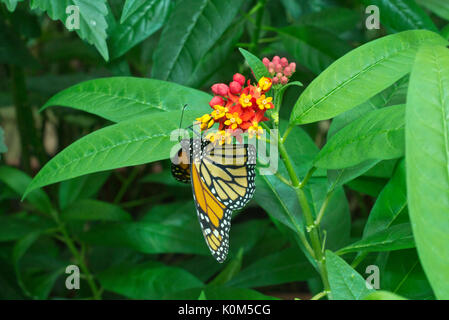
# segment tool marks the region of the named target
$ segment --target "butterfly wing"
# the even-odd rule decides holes
[[[194,199],[196,204],[199,221],[207,244],[212,254],[219,263],[223,262],[226,258],[229,246],[229,234],[232,211],[243,208],[252,197],[255,189],[254,183],[255,171],[255,148],[251,145],[228,145],[218,147],[211,144],[203,146],[202,154],[199,161],[194,161],[191,166],[191,176]]]
[[[191,175],[190,164],[189,155],[187,151],[183,148],[181,148],[172,160],[171,165],[171,172],[174,178],[178,181],[184,183],[190,183],[190,173]]]

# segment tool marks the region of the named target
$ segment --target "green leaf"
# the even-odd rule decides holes
[[[78,140],[66,148],[50,160],[39,172],[28,186],[24,198],[31,190],[50,184],[95,172],[142,164],[169,158],[171,148],[177,143],[170,139],[171,131],[179,127],[180,112],[164,112],[122,122],[96,131]],[[194,119],[197,115],[187,111],[184,116],[186,123]]]
[[[243,33],[244,27],[243,23],[236,23],[235,25],[231,25],[217,42],[197,63],[191,75],[183,81],[187,86],[194,87],[199,87],[203,85],[205,81],[212,77],[217,71],[221,67],[228,62],[230,54],[241,37]]]
[[[373,290],[367,288],[365,279],[359,274],[340,257],[328,250],[326,250],[327,269],[330,287],[331,289],[332,299],[339,300],[360,300],[373,291]]]
[[[4,132],[2,128],[0,126],[0,160],[1,158],[1,153],[5,153],[9,150],[8,149],[5,143],[4,138]]]
[[[268,286],[297,281],[304,281],[316,274],[314,270],[303,254],[296,248],[288,248],[270,255],[268,255],[252,263],[247,267],[242,270],[232,279],[226,284],[229,286],[246,288],[250,287],[251,288]]]
[[[404,155],[404,139],[405,105],[399,105],[372,111],[344,128],[334,135],[326,144],[317,156],[315,160],[315,166],[332,169],[338,169],[353,166],[364,162],[368,160],[382,160],[398,158]]]
[[[75,29],[80,38],[95,46],[106,61],[109,60],[109,55],[106,40],[107,35],[106,30],[108,26],[105,18],[108,13],[106,4],[106,0],[98,0],[93,2],[88,0],[31,0],[31,9],[39,9],[47,12],[50,18],[54,20],[60,20],[65,25],[66,21],[71,13],[67,15],[66,10],[68,6],[77,6],[79,10],[79,29]]]
[[[363,3],[368,6],[371,5],[375,5],[379,8],[380,14],[380,22],[391,32],[396,32],[417,29],[426,29],[437,32],[437,28],[425,11],[418,6],[414,0],[363,0]]]
[[[38,217],[31,215],[26,215],[13,214],[11,215],[0,215],[0,242],[7,241],[11,241],[18,240],[32,233],[35,234],[39,234],[52,227],[52,223],[48,221]]]
[[[1,0],[1,2],[5,3],[6,6],[9,11],[11,12],[15,11],[16,8],[19,2],[24,1],[22,0]]]
[[[0,166],[0,181],[4,183],[21,197],[24,194],[27,187],[32,180],[28,175],[21,171],[17,169],[10,167],[4,166]],[[37,189],[30,193],[28,197],[27,201],[35,207],[39,212],[47,214],[53,213],[54,209],[47,195],[43,190]]]
[[[69,205],[73,203],[77,200],[89,198],[96,195],[99,190],[107,180],[111,172],[101,172],[96,174],[87,175],[77,178],[65,181],[60,184],[59,189],[58,198],[59,196],[59,205],[61,209],[65,209]]]
[[[332,190],[349,182],[353,180],[362,175],[379,163],[379,160],[367,160],[357,165],[350,167],[342,169],[336,170],[328,170],[329,190]]]
[[[189,229],[182,227],[146,222],[122,222],[118,223],[111,223],[93,228],[87,232],[79,235],[82,240],[88,243],[97,245],[119,247],[129,248],[141,252],[150,254],[165,253],[184,253],[208,255],[209,252],[201,234],[199,225],[197,229]]]
[[[375,110],[389,106],[397,105],[406,103],[406,99],[409,79],[407,75],[391,86],[360,105],[341,114],[335,117],[332,121],[328,133],[327,140],[340,130],[350,123],[355,121],[369,112]]]
[[[318,27],[304,25],[306,26],[290,26],[276,30],[280,36],[287,51],[292,55],[296,62],[303,65],[316,74],[319,74],[323,71],[336,60],[351,50],[351,46],[343,40],[339,39],[336,35],[328,31]]]
[[[298,21],[300,25],[305,25],[318,27],[326,30],[335,34],[339,34],[354,29],[360,19],[359,15],[356,11],[341,7],[328,7],[316,12],[314,12],[302,15]]]
[[[218,44],[217,42],[232,23],[238,12],[244,0],[232,0],[228,1],[214,0],[182,0],[177,3],[169,19],[162,32],[158,46],[155,51],[153,57],[154,62],[152,72],[152,77],[158,79],[171,81],[179,83],[186,83],[203,57]]]
[[[381,253],[386,256],[385,262],[382,262],[383,258],[378,259],[375,263],[379,265],[380,273],[380,287],[385,290],[389,290],[393,293],[401,295],[410,299],[434,299],[434,295],[425,274],[419,261],[419,258],[415,249],[411,249],[407,250],[403,250]]]
[[[407,181],[409,212],[418,251],[422,264],[436,295],[440,299],[449,299],[449,270],[446,265],[449,260],[449,248],[447,244],[447,236],[449,232],[449,220],[447,216],[449,209],[449,143],[448,134],[449,122],[448,118],[449,110],[449,102],[447,90],[449,86],[449,51],[444,47],[423,47],[417,55],[410,82],[406,113],[406,147]]]
[[[56,105],[74,108],[94,114],[115,122],[118,122],[159,112],[180,111],[185,104],[190,104],[185,113],[196,112],[199,116],[203,111],[207,112],[210,110],[208,103],[212,97],[203,92],[172,83],[151,79],[127,77],[114,77],[112,78],[104,78],[92,80],[80,83],[56,94],[43,106],[42,110],[52,105]]]
[[[394,294],[394,293],[382,290],[378,290],[371,293],[366,296],[365,297],[363,300],[407,300],[407,299],[401,296]]]
[[[161,28],[165,22],[171,9],[171,1],[167,0],[127,0],[124,5],[122,15],[120,21],[110,33],[111,37],[108,41],[110,45],[110,52],[111,58],[117,58],[123,55],[133,47],[141,42]]]
[[[402,216],[407,215],[407,199],[405,162],[401,161],[398,165],[393,176],[386,186],[383,189],[377,199],[370,213],[362,235],[365,237],[375,234],[375,233],[389,228],[393,224],[398,222]]]
[[[179,268],[173,267],[169,267],[157,262],[149,262],[135,266],[123,265],[109,269],[99,275],[99,279],[101,284],[105,289],[133,299],[160,299],[166,295],[172,294],[179,291],[197,287],[202,287],[203,283],[191,274]]]
[[[304,124],[331,118],[362,103],[376,94],[387,88],[410,72],[418,48],[423,44],[447,45],[447,41],[437,34],[423,30],[415,30],[388,36],[368,43],[350,52],[335,62],[315,79],[306,89],[295,104],[290,120],[290,124]]]
[[[71,204],[66,209],[61,212],[61,219],[67,221],[90,221],[94,220],[107,221],[127,221],[131,220],[130,214],[122,209],[118,206],[109,203],[96,200],[88,199],[84,199]]]
[[[415,247],[411,226],[408,222],[407,223],[399,224],[375,233],[368,236],[364,236],[362,240],[356,242],[344,248],[340,249],[337,253],[341,255],[351,252],[356,252],[360,251],[365,252],[377,252],[407,249]]]
[[[417,3],[422,6],[428,9],[440,17],[446,20],[449,20],[449,4],[447,1],[441,0],[417,0]]]
[[[236,257],[229,262],[226,266],[214,279],[209,282],[209,285],[222,285],[228,282],[235,277],[235,275],[239,273],[241,269],[242,265],[242,261],[244,250],[243,252],[243,248],[240,248],[238,252]]]
[[[239,50],[244,57],[249,66],[252,71],[256,81],[265,76],[266,77],[270,77],[270,74],[269,74],[267,69],[261,60],[257,57],[251,53],[244,49],[240,48],[239,49]]]

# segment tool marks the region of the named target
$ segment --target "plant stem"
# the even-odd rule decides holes
[[[258,52],[258,47],[262,21],[265,10],[264,9],[266,2],[266,0],[258,0],[258,4],[256,4],[261,6],[261,7],[257,12],[256,20],[255,24],[255,28],[252,36],[251,47],[253,54],[257,56]]]
[[[117,204],[121,201],[124,195],[128,189],[131,184],[137,176],[139,172],[139,168],[138,167],[134,167],[130,175],[126,178],[121,187],[119,190],[119,191],[114,199],[114,203]]]
[[[41,164],[46,163],[46,157],[41,139],[36,129],[31,107],[29,105],[24,71],[22,67],[11,65],[12,83],[12,93],[18,127],[19,131],[21,147],[23,168],[26,172],[30,173],[31,171],[30,159],[32,155],[33,148]]]
[[[76,263],[80,267],[82,272],[85,274],[86,280],[93,294],[95,300],[101,300],[101,293],[96,284],[91,273],[90,272],[85,262],[84,255],[80,253],[76,247],[65,226],[60,220],[58,215],[55,211],[52,215],[55,221],[62,236],[60,239],[64,242],[72,254],[75,259]]]
[[[314,253],[314,257],[317,263],[318,268],[323,284],[324,289],[326,292],[330,292],[330,288],[328,280],[324,254],[321,245],[319,230],[320,225],[315,225],[313,216],[304,191],[303,189],[304,185],[300,183],[292,164],[292,162],[283,143],[279,140],[279,150],[281,158],[283,161],[291,179],[293,188],[294,188],[299,202],[302,208],[305,221],[306,221],[306,228],[309,235]]]
[[[321,221],[328,206],[330,200],[333,194],[333,190],[329,192],[328,192],[324,201],[316,218],[314,223],[315,225],[316,226],[320,225]]]
[[[325,291],[323,291],[319,293],[312,297],[310,300],[318,300],[326,296],[327,294],[327,292]]]

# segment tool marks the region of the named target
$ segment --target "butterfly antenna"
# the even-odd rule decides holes
[[[182,109],[181,117],[180,119],[179,130],[181,129],[182,125],[182,124],[184,113],[185,110],[188,105],[189,104],[185,104]],[[178,139],[179,143],[181,140],[181,139],[179,136]]]

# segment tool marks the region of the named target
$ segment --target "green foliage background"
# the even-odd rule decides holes
[[[0,122],[0,215],[0,299],[263,299],[292,298],[319,299],[449,299],[449,137],[449,50],[449,7],[445,0],[310,0],[230,0],[0,0]],[[209,110],[210,86],[217,82],[228,82],[237,71],[255,81],[266,73],[260,58],[284,55],[298,64],[290,86],[274,93],[277,105],[267,126],[281,129],[279,172],[273,176],[257,174],[255,198],[246,209],[234,215],[228,261],[220,265],[211,257],[200,232],[190,187],[177,183],[170,175],[171,131],[178,128],[182,105],[189,103],[184,119],[186,124]],[[82,271],[81,290],[66,290],[66,266],[76,263]],[[376,5],[380,10],[381,30],[366,30],[367,5]],[[381,290],[367,289],[365,282],[369,265],[379,266]],[[71,4],[80,10],[80,29],[70,32],[64,26]]]

